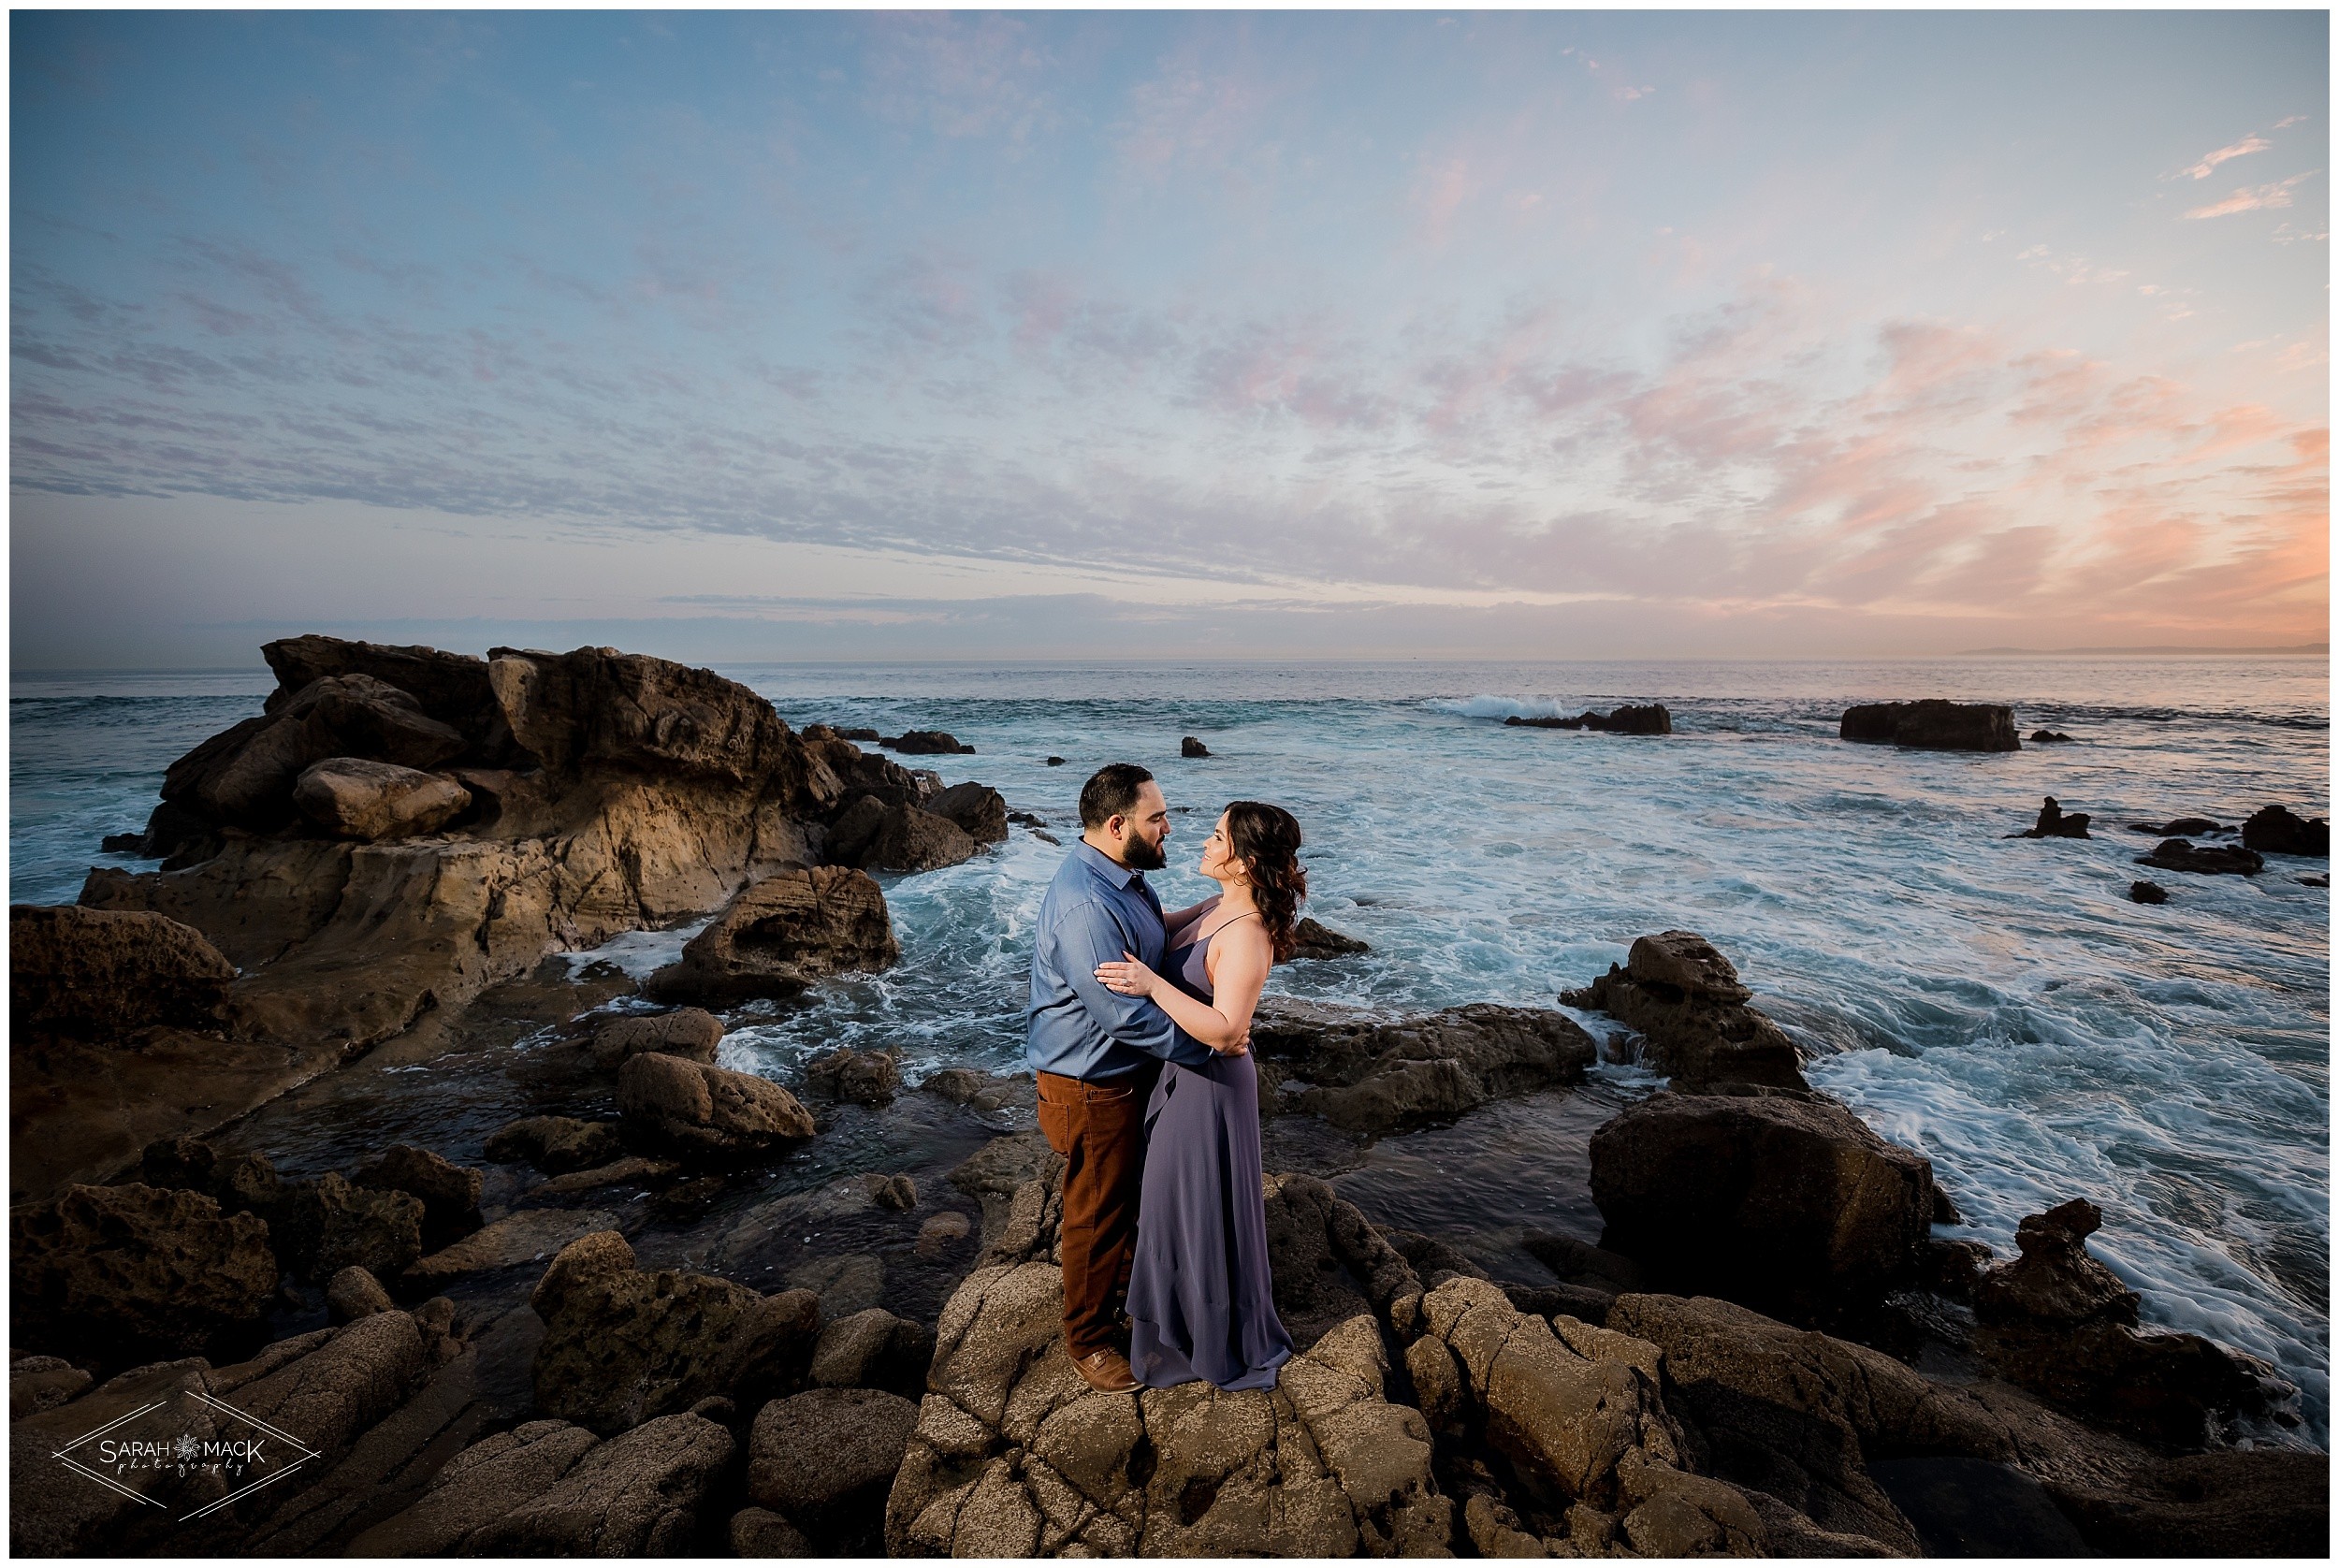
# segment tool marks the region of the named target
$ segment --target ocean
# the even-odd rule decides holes
[[[2081,1196],[2106,1212],[2092,1250],[2142,1295],[2147,1323],[2200,1332],[2266,1357],[2300,1387],[2308,1439],[2329,1441],[2330,893],[2299,880],[2328,864],[2276,856],[2257,878],[2155,872],[2132,864],[2155,840],[2128,825],[2198,814],[2232,825],[2269,802],[2328,814],[2329,666],[2323,659],[1991,659],[1857,662],[721,665],[796,723],[949,730],[976,753],[910,761],[992,785],[1068,843],[1081,782],[1110,760],[1151,766],[1176,812],[1160,891],[1172,907],[1210,890],[1191,868],[1213,818],[1232,798],[1280,802],[1304,825],[1312,914],[1372,945],[1369,955],[1278,968],[1271,991],[1401,1010],[1486,1001],[1545,1006],[1621,959],[1637,934],[1687,927],[1710,937],[1810,1059],[1807,1072],[1886,1136],[1925,1152],[1977,1236],[2006,1256],[2022,1215]],[[944,1065],[1017,1067],[1031,920],[1062,851],[1018,827],[1007,844],[962,866],[885,881],[904,959],[886,975],[844,980],[734,1029],[721,1060],[788,1080],[809,1053],[838,1044],[896,1048],[911,1081]],[[147,864],[97,850],[100,836],[142,826],[168,762],[259,706],[271,679],[260,672],[18,675],[11,689],[11,899],[70,902],[92,864]],[[1402,1145],[1384,1174],[1394,1202],[1449,1169],[1465,1172],[1407,1213],[1466,1232],[1476,1216],[1530,1217],[1554,1183],[1520,1111],[1498,1109]],[[1847,704],[1933,696],[2012,704],[2020,729],[2066,731],[2073,741],[2004,755],[1905,752],[1836,738]],[[1504,727],[1501,718],[1662,700],[1678,733],[1660,739]],[[2015,840],[2048,794],[2096,819],[2091,840]],[[691,929],[622,936],[600,953],[642,973],[673,955]],[[1657,1082],[1630,1065],[1598,1068],[1587,1104],[1617,1104]],[[2170,888],[2163,907],[2128,900],[2139,876]],[[1181,760],[1189,733],[1213,755]]]

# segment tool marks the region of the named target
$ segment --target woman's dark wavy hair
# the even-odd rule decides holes
[[[1230,855],[1248,865],[1255,896],[1278,962],[1289,959],[1295,951],[1299,904],[1307,896],[1306,874],[1297,859],[1303,839],[1299,823],[1286,809],[1268,803],[1237,800],[1226,808]]]

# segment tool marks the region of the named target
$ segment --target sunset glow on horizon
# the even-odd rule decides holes
[[[20,667],[248,662],[264,638],[305,630],[465,646],[607,641],[690,659],[1257,655],[1587,657],[1922,655],[1982,646],[2306,645],[2328,627],[2328,17],[2293,13],[16,13],[13,19],[14,658]]]

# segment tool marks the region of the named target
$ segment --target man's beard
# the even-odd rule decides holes
[[[1123,856],[1125,864],[1133,869],[1140,871],[1159,869],[1166,865],[1166,853],[1161,846],[1149,841],[1141,835],[1132,835],[1124,846]]]

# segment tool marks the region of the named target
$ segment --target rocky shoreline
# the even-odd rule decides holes
[[[281,685],[267,712],[182,759],[145,836],[158,872],[94,872],[80,907],[16,912],[11,1545],[22,1554],[1900,1555],[1940,1551],[2305,1554],[2328,1535],[2327,1458],[2280,1444],[2294,1397],[2270,1368],[2201,1338],[2141,1329],[2136,1300],[2085,1249],[2102,1216],[2072,1202],[2027,1219],[2011,1260],[1966,1236],[1930,1166],[1806,1082],[1795,1050],[1722,955],[1693,932],[1657,932],[1560,1002],[1615,1025],[1603,1041],[1561,1009],[1468,1006],[1408,1018],[1278,1001],[1257,1024],[1277,1303],[1302,1351],[1272,1392],[1091,1394],[1053,1346],[1057,1163],[1032,1130],[1030,1079],[948,1069],[909,1087],[885,1053],[837,1051],[812,1063],[797,1091],[719,1065],[729,1019],[897,955],[876,871],[953,864],[1010,831],[997,793],[914,773],[821,726],[793,733],[756,696],[712,675],[608,650],[458,656],[306,638],[269,646]],[[1358,1154],[1530,1105],[1584,1103],[1601,1053],[1663,1074],[1670,1086],[1590,1125],[1578,1147],[1594,1232],[1530,1234],[1500,1260],[1376,1219],[1348,1190]],[[138,1476],[144,1502],[57,1468],[75,1438],[115,1423],[225,1444],[271,1428],[301,1445],[281,1477],[203,1467]],[[638,982],[615,966],[552,954],[715,910],[678,962]]]

